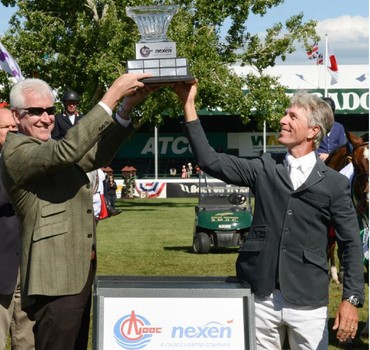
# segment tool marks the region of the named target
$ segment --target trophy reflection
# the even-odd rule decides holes
[[[176,43],[168,39],[167,34],[167,30],[171,20],[178,10],[179,5],[158,5],[156,6],[148,6],[126,7],[126,14],[135,21],[141,35],[141,40],[136,45],[136,60],[127,60],[127,73],[151,73],[153,77],[142,79],[146,83],[163,83],[192,80],[195,78],[189,74],[188,63],[186,58],[177,58]]]

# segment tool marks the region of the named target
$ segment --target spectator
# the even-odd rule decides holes
[[[336,171],[327,167],[315,154],[315,150],[326,131],[331,128],[334,118],[328,104],[315,96],[307,93],[297,93],[292,98],[290,107],[280,121],[281,128],[278,141],[289,149],[286,155],[273,155],[265,152],[261,157],[250,160],[217,152],[209,145],[197,115],[195,105],[197,86],[196,81],[192,84],[176,83],[175,90],[183,106],[185,119],[184,127],[196,160],[203,171],[227,183],[250,187],[255,196],[255,206],[252,227],[239,252],[236,264],[237,275],[243,285],[253,290],[255,303],[257,349],[281,349],[287,334],[291,349],[328,350],[327,313],[329,276],[327,259],[328,229],[333,222],[336,228],[338,245],[343,248],[344,279],[342,301],[336,315],[333,328],[339,341],[343,342],[355,337],[358,325],[358,307],[364,303],[364,288],[361,241],[358,233],[359,227],[350,194],[348,180]]]
[[[116,194],[117,188],[117,184],[114,179],[113,174],[107,174],[104,185],[104,189],[105,197],[107,201],[108,205],[108,210],[111,216],[121,213],[121,210],[117,210],[115,207],[116,199],[117,198]]]
[[[30,350],[34,349],[34,338],[32,330],[34,322],[28,319],[27,314],[21,310],[19,267],[20,241],[19,223],[0,178],[0,273],[0,349],[5,349],[9,330],[10,330],[11,345],[12,349],[25,349]],[[0,109],[0,159],[1,157],[1,150],[8,132],[16,132],[17,128],[11,111],[7,109]]]
[[[80,101],[80,96],[74,91],[67,91],[63,96],[62,101],[64,106],[64,110],[59,114],[55,115],[54,128],[51,134],[51,137],[56,140],[59,140],[65,136],[66,132],[80,120],[84,115],[77,110],[78,105]]]
[[[100,169],[97,169],[87,173],[88,178],[89,177],[91,185],[93,189],[93,200],[94,216],[97,222],[98,220],[99,222],[101,215],[102,205],[102,200],[104,200],[104,195],[105,197],[104,190],[105,176],[104,172]]]
[[[187,178],[191,178],[193,172],[193,168],[191,163],[189,162],[187,166]]]
[[[91,298],[91,289],[96,269],[95,221],[93,215],[92,189],[86,173],[110,163],[124,141],[132,131],[130,120],[130,111],[149,94],[150,89],[139,80],[151,74],[124,74],[117,79],[107,91],[101,100],[75,127],[70,129],[64,138],[58,141],[49,138],[54,124],[54,98],[52,90],[48,84],[38,79],[26,79],[18,82],[11,88],[10,101],[20,135],[8,134],[2,152],[1,165],[3,183],[13,204],[21,225],[22,254],[20,260],[22,307],[36,323],[34,327],[35,345],[38,350],[56,350],[75,349],[82,350],[87,348],[90,318]],[[123,96],[122,104],[112,119],[112,111]]]
[[[186,178],[188,177],[188,173],[185,165],[183,165],[182,168],[181,173],[181,177],[185,179]]]
[[[319,156],[321,160],[325,161],[331,152],[332,152],[337,148],[346,144],[347,144],[347,140],[344,128],[340,123],[334,121],[333,125],[328,134],[324,137],[319,146],[316,152]],[[333,100],[329,97],[324,97],[323,100],[329,104],[332,110],[335,116],[335,104]]]

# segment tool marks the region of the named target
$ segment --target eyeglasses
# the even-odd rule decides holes
[[[46,112],[49,115],[54,115],[56,111],[56,107],[54,106],[50,106],[52,107],[45,108],[39,107],[35,107],[23,108],[21,109],[28,112],[29,116],[42,116],[42,114]]]

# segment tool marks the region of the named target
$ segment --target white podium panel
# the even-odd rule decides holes
[[[96,276],[94,291],[93,346],[95,350],[159,350],[190,349],[255,350],[255,332],[253,296],[250,289],[243,288],[234,277],[190,277],[180,276],[176,277],[144,276]]]

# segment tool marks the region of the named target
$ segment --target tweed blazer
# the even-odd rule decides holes
[[[20,236],[20,229],[18,220],[11,204],[10,200],[0,178],[0,295],[9,295],[13,293],[16,287],[19,264]]]
[[[278,284],[284,298],[291,303],[302,305],[321,306],[328,304],[329,279],[327,248],[328,244],[328,228],[334,224],[338,243],[343,249],[344,278],[343,289],[343,297],[356,295],[364,302],[364,268],[362,264],[362,251],[359,226],[350,195],[349,183],[346,177],[331,169],[318,159],[309,177],[298,189],[294,190],[286,167],[283,161],[284,155],[273,157],[268,152],[259,158],[249,160],[222,153],[216,153],[209,145],[199,120],[183,124],[196,160],[201,169],[207,173],[228,183],[250,187],[255,196],[255,203],[252,227],[244,243],[240,249],[236,264],[237,276],[259,296],[268,296]]]
[[[93,215],[92,187],[86,173],[109,164],[125,139],[131,133],[131,128],[124,128],[113,120],[101,106],[97,105],[75,126],[71,128],[64,139],[57,141],[51,139],[46,142],[25,135],[8,133],[2,153],[2,178],[21,224],[21,240],[22,244],[20,264],[22,300],[23,307],[32,305],[32,295],[58,296],[76,294],[82,290],[87,280],[90,264],[92,246],[95,242],[95,221]]]

